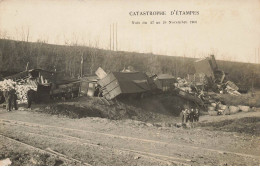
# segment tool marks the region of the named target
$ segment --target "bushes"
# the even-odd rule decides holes
[[[163,73],[168,73],[178,77],[185,77],[189,74],[196,73],[193,64],[195,59],[193,58],[170,56],[155,55],[151,53],[147,54],[131,52],[113,51],[106,50],[81,46],[70,46],[52,45],[44,43],[34,43],[0,39],[0,71],[11,71],[16,72],[24,70],[29,61],[29,69],[36,68],[40,68],[52,71],[55,69],[59,72],[72,76],[77,77],[80,71],[79,67],[82,55],[84,59],[83,74],[93,74],[98,67],[102,67],[106,71],[119,71],[128,66],[133,66],[137,71],[154,73],[158,74]],[[252,83],[252,73],[256,74],[260,74],[260,65],[254,64],[243,63],[223,61],[216,61],[220,69],[228,73],[231,81],[242,84],[251,85]],[[260,77],[254,81],[255,86],[260,87]]]

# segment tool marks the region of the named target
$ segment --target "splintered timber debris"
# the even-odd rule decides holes
[[[31,85],[25,83],[25,84],[18,83],[10,79],[6,80],[6,78],[4,81],[0,81],[0,90],[3,91],[8,91],[15,88],[18,99],[18,103],[23,103],[27,102],[27,91],[31,89],[36,91],[38,89],[35,86]]]

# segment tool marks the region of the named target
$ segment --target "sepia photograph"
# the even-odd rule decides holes
[[[166,0],[162,1],[154,0],[0,0],[0,166],[124,166],[260,166],[260,0]]]

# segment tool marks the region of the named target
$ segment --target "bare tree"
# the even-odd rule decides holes
[[[9,39],[8,34],[7,36],[7,31],[0,31],[0,38],[3,39]]]
[[[26,33],[26,40],[28,43],[29,40],[30,30],[28,25]]]

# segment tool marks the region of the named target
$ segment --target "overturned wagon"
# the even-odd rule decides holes
[[[155,84],[153,82],[145,73],[139,72],[112,72],[100,80],[99,79],[98,83],[101,87],[102,92],[103,96],[104,97],[109,100],[113,99],[117,97],[132,96],[142,96],[142,94],[147,93],[156,88]]]
[[[15,88],[18,94],[18,102],[22,103],[27,102],[27,98],[26,94],[29,89],[34,89],[37,93],[37,102],[46,101],[49,99],[50,95],[49,95],[51,88],[51,84],[55,78],[54,76],[55,76],[54,72],[44,70],[40,69],[30,69],[32,70],[27,70],[16,74],[11,76],[5,77],[6,80],[10,80],[15,83],[16,83],[16,87]]]
[[[80,80],[78,79],[65,79],[61,77],[59,77],[57,73],[40,69],[33,69],[31,70],[27,70],[11,76],[6,77],[5,79],[9,79],[13,81],[17,84],[16,87],[17,92],[18,91],[19,95],[18,95],[20,103],[22,103],[27,102],[27,98],[26,94],[29,89],[32,89],[36,91],[36,95],[34,99],[35,102],[48,102],[50,98],[62,98],[69,99],[78,96],[80,88]]]
[[[156,83],[157,88],[164,92],[166,92],[174,88],[174,83],[178,82],[177,81],[175,77],[169,74],[161,74],[159,75],[154,77],[154,80],[153,78],[155,85]]]
[[[80,89],[80,80],[76,79],[77,80],[70,80],[64,81],[57,83],[53,84],[50,93],[50,95],[52,99],[62,99],[60,98],[66,99],[70,99],[76,97],[78,97]]]

